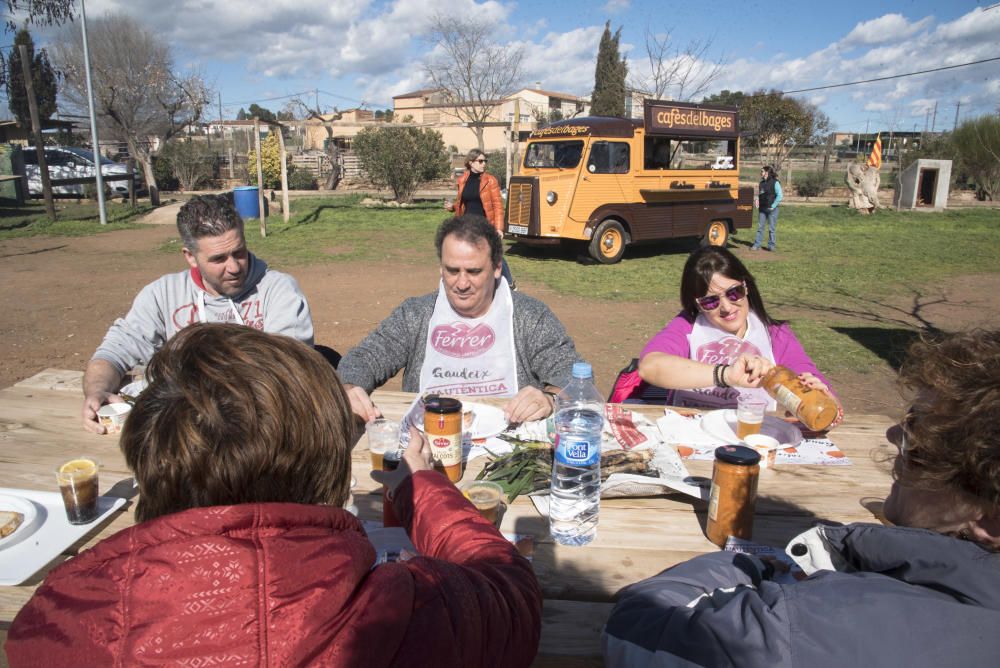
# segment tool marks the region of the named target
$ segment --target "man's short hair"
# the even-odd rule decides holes
[[[231,199],[224,195],[201,195],[194,197],[180,208],[177,217],[177,228],[185,248],[192,252],[196,250],[198,239],[205,237],[216,237],[236,228],[243,233],[243,222]]]
[[[343,505],[349,492],[353,422],[349,401],[332,367],[316,351],[294,339],[232,324],[193,324],[175,335],[154,355],[147,369],[150,385],[138,396],[121,435],[120,446],[141,490],[135,516],[140,522],[191,508],[272,502]]]
[[[503,254],[503,246],[500,238],[492,224],[484,217],[470,214],[451,218],[442,223],[436,234],[435,243],[438,259],[442,258],[442,249],[445,238],[452,236],[459,240],[478,246],[483,240],[489,245],[491,262],[494,268],[501,265]]]

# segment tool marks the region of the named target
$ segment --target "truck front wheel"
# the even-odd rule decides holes
[[[622,226],[618,221],[610,219],[602,222],[597,228],[589,245],[589,252],[592,258],[603,264],[614,264],[620,260],[627,244],[627,236]]]
[[[727,245],[729,234],[729,228],[725,221],[716,220],[710,223],[702,240],[702,246],[711,246],[724,247]]]

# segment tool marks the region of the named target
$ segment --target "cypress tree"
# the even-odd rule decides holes
[[[612,36],[609,20],[602,35],[597,58],[595,73],[595,84],[591,99],[591,115],[604,116],[625,117],[626,80],[628,68],[625,59],[619,54],[620,26]]]
[[[21,61],[19,45],[24,44],[27,49],[40,120],[44,122],[50,118],[56,111],[57,84],[54,70],[50,63],[45,48],[35,53],[33,41],[29,32],[22,28],[17,33],[7,63],[7,72],[6,87],[9,109],[22,127],[31,127],[30,114]]]

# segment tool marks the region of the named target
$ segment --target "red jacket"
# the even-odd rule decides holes
[[[502,231],[504,224],[504,205],[498,180],[490,174],[483,172],[480,177],[480,196],[487,219],[497,230]],[[471,172],[467,169],[457,180],[457,194],[454,204],[454,210],[456,217],[464,214],[464,204],[462,200],[462,193]]]
[[[528,666],[536,654],[540,631],[541,593],[530,564],[437,472],[419,472],[397,492],[394,508],[422,556],[372,568],[376,555],[359,521],[342,509],[294,504],[253,504],[194,509],[158,518],[121,531],[52,571],[12,624],[6,645],[10,665],[79,666],[195,665],[208,666]]]

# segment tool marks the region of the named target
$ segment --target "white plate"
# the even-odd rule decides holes
[[[489,438],[500,434],[507,428],[508,424],[501,409],[488,405],[470,402],[462,402],[463,412],[472,411],[474,416],[470,427],[464,431],[469,439],[476,440]],[[424,429],[422,421],[418,420],[414,424],[422,433]]]
[[[25,535],[23,540],[0,551],[0,585],[17,585],[22,583],[59,556],[69,547],[89,533],[98,529],[111,514],[126,503],[126,498],[103,496],[98,497],[98,517],[90,523],[75,526],[68,522],[60,493],[8,488],[0,488],[0,497],[8,496],[21,498],[30,502],[35,506],[37,513],[33,532]]]
[[[144,379],[135,381],[126,385],[119,390],[119,394],[126,394],[132,397],[137,397],[145,390],[149,383]]]
[[[0,550],[10,547],[31,535],[37,527],[39,516],[38,510],[33,502],[21,496],[8,494],[0,494],[0,511],[11,511],[20,513],[24,516],[22,522],[14,532],[0,540]]]
[[[468,432],[471,439],[486,439],[501,433],[507,428],[508,423],[501,409],[493,406],[468,402],[464,402],[463,411],[472,410],[475,416]]]
[[[736,410],[732,409],[710,411],[702,417],[701,426],[704,431],[713,437],[728,443],[739,443],[736,433],[737,423]],[[802,433],[793,425],[773,416],[766,415],[760,433],[773,437],[779,442],[781,448],[785,448],[795,446],[803,440]]]

